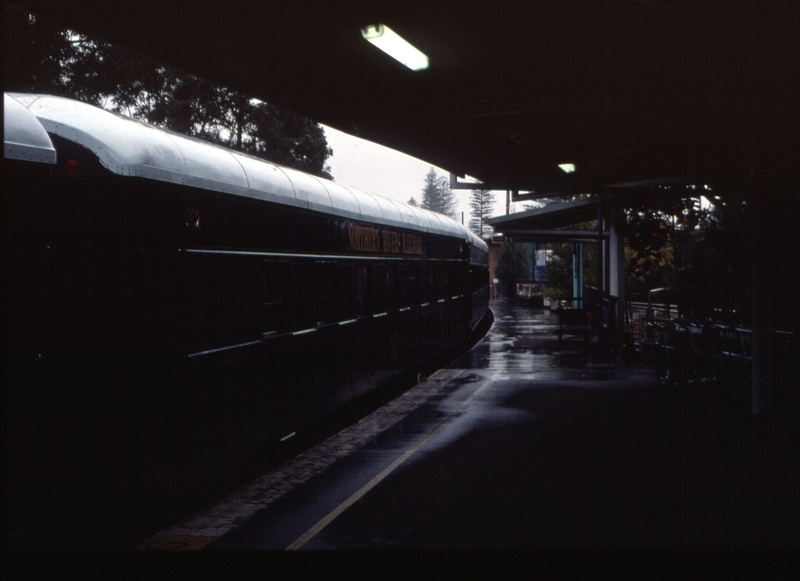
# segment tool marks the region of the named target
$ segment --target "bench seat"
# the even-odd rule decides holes
[[[562,307],[556,310],[558,318],[558,338],[560,342],[565,334],[579,335],[588,341],[589,336],[593,334],[594,330],[589,321],[588,312],[584,309],[577,308],[575,309],[566,309]]]

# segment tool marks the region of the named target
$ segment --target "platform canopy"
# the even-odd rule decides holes
[[[598,238],[597,230],[581,230],[564,228],[595,220],[598,216],[597,200],[593,197],[586,199],[581,199],[568,202],[549,204],[543,207],[491,218],[485,220],[491,226],[496,234],[503,234],[504,238],[511,238],[515,241],[526,241],[545,242],[552,241],[575,242],[596,242]],[[603,237],[608,237],[606,232]]]
[[[200,4],[183,0],[90,1],[14,0],[10,4],[56,20],[91,37],[112,42],[185,71],[285,107],[333,127],[414,155],[460,176],[468,173],[495,188],[572,193],[664,183],[691,183],[743,188],[754,171],[767,175],[778,185],[796,181],[800,155],[800,4],[794,1],[734,2],[683,0],[624,0],[605,2],[557,0],[472,2],[383,0],[337,1],[280,0],[267,2],[236,1]],[[362,27],[386,25],[428,56],[428,67],[415,71],[385,55],[362,36]],[[573,164],[574,170],[567,174],[563,164]]]

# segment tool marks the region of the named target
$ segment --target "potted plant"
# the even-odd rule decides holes
[[[557,287],[552,287],[548,286],[544,288],[542,297],[546,307],[549,304],[551,310],[555,310],[560,307],[560,301],[567,297],[563,290]]]

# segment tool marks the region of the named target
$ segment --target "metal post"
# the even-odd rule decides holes
[[[573,276],[572,295],[576,302],[576,306],[583,309],[583,269],[582,250],[583,246],[581,243],[572,243],[573,257]]]
[[[616,334],[612,339],[615,353],[621,353],[626,335],[626,329],[625,325],[630,315],[627,309],[625,289],[625,273],[624,242],[620,229],[625,220],[624,214],[619,208],[615,208],[613,218],[608,226],[610,265],[609,274],[609,284],[610,294],[617,299],[614,313]]]
[[[759,194],[763,192],[755,192],[751,197],[752,211],[752,266],[751,270],[752,356],[752,413],[757,414],[769,412],[772,404],[770,331],[771,290],[770,261],[762,258],[768,255],[773,245],[766,243],[771,230],[766,218],[765,200]]]
[[[594,357],[593,364],[605,364],[609,363],[609,353],[604,302],[605,288],[605,266],[603,232],[604,232],[604,211],[605,193],[601,192],[597,194],[598,213],[597,214],[597,250],[598,254],[597,277],[597,313],[598,335],[597,347]]]

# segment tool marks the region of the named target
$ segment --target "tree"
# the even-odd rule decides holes
[[[491,234],[492,228],[484,223],[484,219],[491,217],[495,199],[494,193],[490,190],[472,190],[470,197],[470,205],[472,217],[469,223],[470,230],[483,239],[485,233]]]
[[[495,273],[503,287],[504,293],[508,298],[515,298],[516,281],[523,276],[530,263],[525,251],[522,245],[505,240],[497,254],[497,262]]]
[[[553,295],[562,298],[572,296],[572,278],[573,274],[572,253],[572,246],[569,242],[552,245],[552,253],[546,263],[547,281],[547,288],[552,289]]]
[[[619,200],[625,209],[626,221],[624,229],[628,267],[627,291],[643,293],[650,289],[668,287],[681,315],[712,319],[738,325],[750,325],[750,279],[751,255],[749,206],[735,196],[714,197],[714,206],[711,210],[700,207],[695,185],[668,189],[659,195],[651,192],[646,199],[632,195]]]
[[[4,10],[4,90],[10,91],[64,94],[66,81],[62,74],[62,63],[67,62],[74,49],[70,41],[61,28],[47,21],[6,6]]]
[[[573,257],[574,243],[568,242],[550,245],[552,252],[546,263],[547,281],[546,287],[555,295],[564,298],[573,297]],[[597,285],[597,248],[595,243],[582,243],[583,281],[584,287]],[[573,227],[569,228],[591,230],[593,227],[596,231],[596,222],[590,222],[581,228]]]
[[[40,92],[79,99],[152,124],[206,140],[309,173],[331,179],[330,168],[324,164],[332,152],[319,125],[305,118],[196,77],[167,68],[110,44],[96,41],[28,15],[24,12],[6,7],[4,27],[4,71],[7,91]]]
[[[446,176],[438,176],[432,166],[430,170],[425,177],[425,184],[422,191],[422,197],[420,207],[454,218],[455,218],[455,199]]]
[[[751,256],[751,246],[750,242],[751,226],[745,204],[733,199],[729,199],[724,203],[719,199],[712,211],[704,214],[694,228],[678,227],[675,236],[676,274],[674,282],[674,288],[678,304],[686,315],[699,318],[713,318],[730,324],[747,326],[751,324],[750,286]]]
[[[451,190],[449,178],[448,176],[440,176],[438,179],[438,184],[439,197],[442,202],[443,209],[442,213],[454,219],[458,219],[456,208],[457,207],[455,196]]]
[[[407,204],[414,207],[419,207],[419,205],[418,203],[413,196],[408,200]]]

